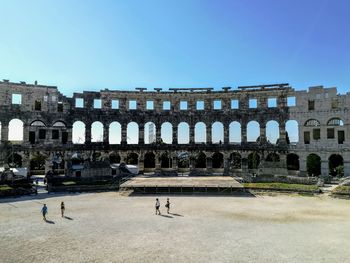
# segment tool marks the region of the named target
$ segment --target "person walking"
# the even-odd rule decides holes
[[[167,208],[167,212],[169,215],[170,209],[170,203],[169,198],[167,198],[167,203],[166,201],[165,207]]]
[[[159,209],[160,207],[160,202],[158,198],[156,198],[155,208],[156,210],[156,215],[159,214],[160,215],[161,214]]]
[[[43,220],[47,221],[46,220],[46,214],[48,213],[48,209],[46,205],[47,204],[44,204],[41,210],[41,212],[43,216]]]
[[[63,200],[61,203],[61,216],[64,217],[65,207]]]

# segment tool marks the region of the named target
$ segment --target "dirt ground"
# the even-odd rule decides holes
[[[308,197],[285,195],[272,196],[262,195],[254,197],[236,197],[170,196],[172,214],[167,215],[164,207],[166,196],[160,196],[162,216],[156,216],[154,210],[155,196],[122,196],[116,192],[65,195],[53,194],[38,197],[24,197],[12,199],[0,200],[0,262],[178,262],[350,262],[350,200],[333,199],[326,196]],[[49,206],[48,222],[43,221],[40,212],[43,202]],[[59,206],[61,201],[65,201],[67,218],[61,218]]]

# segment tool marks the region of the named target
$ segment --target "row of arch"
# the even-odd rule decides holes
[[[164,122],[160,128],[160,133],[154,122],[147,122],[144,127],[144,143],[149,144],[155,142],[156,138],[156,134],[158,134],[164,143],[171,144],[175,133],[178,135],[177,141],[181,144],[189,143],[190,139],[190,127],[188,123],[184,122],[179,123],[174,134],[173,125],[169,122]],[[119,144],[122,139],[122,130],[120,122],[112,122],[108,128],[108,141],[112,144]],[[275,145],[280,135],[279,125],[277,121],[271,121],[267,122],[265,131],[267,140]],[[139,125],[135,122],[131,122],[127,124],[126,131],[126,140],[128,144],[138,144],[139,140]],[[199,143],[207,143],[207,128],[206,124],[202,122],[197,122],[194,127],[194,142]],[[242,133],[241,124],[235,121],[230,123],[229,128],[229,142],[234,143],[240,143],[242,140]],[[211,127],[211,143],[219,143],[224,141],[224,125],[220,122],[214,122]],[[85,143],[85,124],[81,121],[76,121],[73,125],[73,143]],[[103,141],[104,131],[104,127],[102,123],[98,121],[91,124],[91,142],[99,142]],[[260,126],[258,122],[254,121],[250,121],[247,125],[247,141],[256,141],[260,135]],[[289,120],[286,124],[286,131],[291,133],[290,142],[298,142],[298,123],[294,120]]]
[[[172,144],[174,134],[178,133],[178,143],[183,144],[189,143],[190,127],[188,123],[184,122],[179,123],[175,132],[173,126],[170,122],[165,122],[161,125],[159,134],[163,142],[168,144]],[[23,132],[24,122],[18,119],[13,119],[9,122],[8,129],[8,140],[13,141],[23,141]],[[73,122],[73,130],[72,139],[73,143],[81,144],[85,142],[86,138],[86,126],[84,122],[80,121]],[[122,131],[121,124],[115,121],[110,124],[108,128],[108,139],[111,144],[119,144],[122,139]],[[126,133],[126,140],[128,144],[137,144],[139,141],[139,125],[135,122],[131,122],[127,124]],[[240,143],[242,140],[242,131],[240,122],[235,121],[230,123],[229,128],[229,142],[234,143]],[[272,143],[276,143],[279,137],[279,125],[277,121],[270,121],[266,123],[266,139]],[[197,143],[203,143],[207,142],[207,125],[203,122],[197,122],[194,127],[194,141]],[[219,143],[224,141],[224,125],[220,122],[214,122],[211,127],[211,143]],[[94,121],[91,126],[91,142],[98,142],[103,141],[104,131],[104,125],[98,121]],[[152,143],[155,139],[158,127],[152,122],[146,122],[144,129],[144,140],[145,144]],[[256,121],[250,121],[247,125],[247,141],[256,141],[260,135],[260,124]],[[290,120],[286,122],[286,130],[290,135],[290,142],[298,142],[298,123],[294,120]],[[40,120],[35,120],[29,125],[37,127],[47,127],[45,123]],[[66,128],[66,124],[61,121],[57,121],[51,127]],[[153,129],[150,128],[152,125]]]

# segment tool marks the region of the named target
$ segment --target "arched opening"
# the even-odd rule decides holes
[[[344,125],[343,121],[339,118],[334,118],[330,119],[327,123],[327,126],[342,126]]]
[[[189,142],[189,125],[185,122],[181,122],[178,126],[178,144],[188,144]]]
[[[23,121],[22,121],[18,119],[12,119],[9,123],[8,140],[11,141],[23,141],[23,128],[24,124]]]
[[[155,168],[155,156],[153,152],[147,152],[144,156],[144,168]]]
[[[274,153],[270,153],[266,156],[265,161],[270,162],[279,162],[280,160],[280,156],[278,154]]]
[[[199,122],[195,124],[195,139],[194,137],[195,143],[206,143],[207,138],[206,137],[206,127],[205,123],[201,122]]]
[[[138,165],[138,154],[134,153],[129,153],[127,156],[126,160],[126,164],[134,165]]]
[[[224,139],[224,127],[222,123],[217,121],[212,124],[212,143],[223,143]]]
[[[171,159],[168,155],[167,153],[163,153],[161,156],[161,168],[171,168]]]
[[[114,152],[112,152],[109,156],[109,160],[111,164],[119,164],[121,160],[121,159],[120,155]]]
[[[287,169],[290,170],[298,171],[300,168],[299,160],[299,156],[297,154],[291,153],[287,155]]]
[[[52,126],[54,127],[65,128],[66,126],[66,124],[64,122],[60,121],[56,121]]]
[[[320,122],[318,120],[314,119],[310,119],[306,121],[304,125],[306,127],[318,127],[320,126]]]
[[[84,159],[82,155],[78,153],[74,153],[71,157],[72,166],[78,165],[82,165],[84,163]]]
[[[309,154],[307,157],[307,172],[309,176],[319,176],[321,173],[321,159],[318,155],[314,154]]]
[[[16,153],[11,154],[8,158],[8,165],[12,168],[17,168],[22,167],[22,156]]]
[[[37,120],[33,121],[30,125],[30,126],[39,127],[46,127],[46,124],[40,120]]]
[[[344,174],[344,167],[343,158],[341,155],[337,154],[332,154],[329,158],[329,171],[330,175],[335,176],[343,176]]]
[[[256,121],[249,121],[247,125],[247,141],[250,142],[256,142],[260,135],[260,126],[258,122]]]
[[[178,168],[189,168],[190,161],[189,156],[190,155],[186,152],[180,152],[178,155]]]
[[[103,124],[101,122],[97,121],[96,121],[92,123],[91,128],[91,142],[103,142]]]
[[[139,136],[139,127],[137,123],[135,122],[129,122],[127,126],[127,144],[138,144]]]
[[[203,152],[199,152],[195,158],[195,168],[206,168],[206,156]]]
[[[162,142],[168,144],[172,144],[173,136],[173,128],[172,124],[168,122],[164,122],[161,126],[161,136]]]
[[[120,144],[121,142],[121,124],[119,122],[113,121],[109,126],[109,143],[112,144]]]
[[[72,138],[72,142],[75,144],[84,144],[85,142],[85,124],[81,121],[77,121],[73,123]]]
[[[241,169],[241,167],[242,159],[240,154],[236,152],[230,154],[230,168],[233,169]]]
[[[276,143],[279,137],[280,132],[279,129],[279,125],[277,121],[271,120],[266,123],[266,135],[267,141],[273,144],[277,144]]]
[[[287,143],[295,143],[299,142],[299,130],[298,126],[299,126],[297,121],[295,120],[288,120],[286,123],[286,135]]]
[[[229,126],[229,139],[230,143],[241,143],[241,124],[239,122],[235,121],[233,122],[231,122]]]
[[[212,168],[223,168],[224,166],[224,158],[223,154],[219,152],[215,152],[212,157]]]
[[[41,170],[45,170],[45,164],[46,156],[43,155],[39,153],[38,153],[34,155],[33,156],[30,161],[30,169],[32,172],[35,171]],[[38,173],[41,174],[42,174],[42,172]]]
[[[255,152],[248,154],[248,169],[258,169],[258,167],[260,163],[260,156]]]
[[[156,143],[156,125],[152,122],[147,122],[144,126],[144,143],[147,144],[151,144]]]

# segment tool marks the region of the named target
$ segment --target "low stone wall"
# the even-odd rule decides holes
[[[317,184],[319,178],[315,177],[302,177],[283,175],[262,174],[259,175],[253,176],[246,176],[245,175],[244,180],[248,182],[257,182],[266,183],[273,182],[284,183],[297,184],[301,184],[310,185]]]

